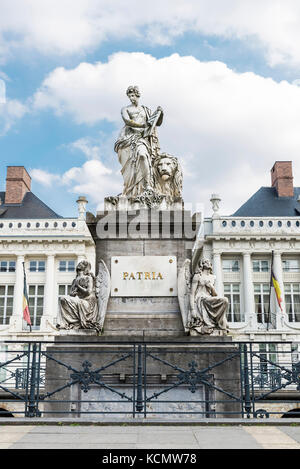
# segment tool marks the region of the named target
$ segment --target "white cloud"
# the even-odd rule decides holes
[[[91,159],[83,164],[81,167],[73,167],[61,175],[52,173],[36,168],[31,170],[30,174],[35,181],[46,187],[52,187],[54,183],[62,187],[65,186],[69,192],[79,195],[87,195],[91,203],[99,207],[103,204],[104,197],[111,194],[115,195],[120,192],[121,182],[121,178],[114,174],[112,170],[104,166],[102,162],[96,159]]]
[[[16,122],[24,116],[29,110],[28,103],[24,104],[20,101],[16,99],[11,99],[7,97],[6,88],[6,81],[10,81],[10,79],[4,72],[0,70],[0,137],[4,136]]]
[[[120,185],[121,181],[110,169],[106,167],[98,160],[89,160],[80,167],[74,167],[69,170],[63,175],[62,180],[64,184],[71,186],[70,191],[79,195],[87,195],[90,202],[99,206],[103,203],[104,197],[111,195],[115,195],[121,192],[122,190]]]
[[[109,62],[92,64],[83,63],[71,70],[60,68],[55,70],[48,76],[35,96],[33,102],[36,109],[51,109],[58,114],[74,119],[78,123],[96,125],[104,120],[111,121],[119,130],[122,126],[120,108],[128,103],[125,92],[129,84],[138,84],[142,94],[140,102],[154,109],[160,104],[165,112],[164,122],[159,131],[162,151],[167,151],[179,157],[184,167],[185,201],[205,202],[208,208],[211,192],[221,193],[224,213],[230,213],[238,208],[241,203],[263,184],[270,185],[269,171],[276,160],[294,160],[295,181],[300,181],[300,167],[295,166],[299,158],[300,142],[300,88],[284,81],[280,83],[251,73],[238,74],[220,62],[202,62],[192,57],[181,57],[177,54],[160,59],[141,53],[117,53],[109,58]],[[89,157],[94,159],[100,148],[93,148],[88,140],[82,139],[75,144]],[[117,157],[111,144],[109,155],[117,164]],[[114,195],[112,188],[107,184],[107,195]],[[99,203],[104,195],[102,191],[98,193]],[[84,171],[84,177],[94,176]],[[92,197],[97,200],[97,190]],[[109,180],[113,180],[112,173]]]
[[[12,126],[28,112],[27,106],[17,100],[11,99],[5,99],[7,100],[3,103],[0,102],[0,137],[6,134]]]
[[[47,171],[35,168],[30,171],[31,178],[40,184],[41,184],[47,187],[51,187],[52,186],[54,182],[61,183],[61,176],[57,174],[53,174]]]
[[[0,78],[4,80],[5,81],[11,82],[9,81],[11,81],[9,77],[6,73],[1,70],[0,71]]]
[[[5,104],[6,100],[6,88],[4,80],[0,79],[0,105],[3,104]]]
[[[169,44],[175,38],[187,32],[195,32],[203,35],[242,40],[264,50],[268,61],[271,65],[286,64],[299,67],[300,63],[300,4],[298,0],[186,0],[154,0],[150,2],[134,0],[71,0],[2,0],[0,22],[0,57],[4,58],[24,49],[37,50],[44,54],[83,54],[97,47],[106,40],[123,39],[126,48],[126,39],[138,39],[139,43]]]
[[[90,202],[100,209],[102,206],[104,199],[107,195],[115,195],[121,192],[122,183],[120,173],[114,173],[112,169],[107,167],[101,160],[103,156],[102,146],[97,139],[87,137],[63,146],[72,151],[80,151],[88,160],[81,166],[73,167],[61,174],[54,174],[39,168],[35,168],[30,171],[31,177],[38,183],[47,188],[52,188],[55,183],[57,190],[67,190],[71,193],[88,196]],[[106,136],[100,134],[103,138]],[[106,143],[104,141],[104,148]]]
[[[83,153],[87,159],[100,159],[101,155],[101,148],[97,141],[87,137],[83,137],[67,145],[70,150],[75,151],[79,151]]]

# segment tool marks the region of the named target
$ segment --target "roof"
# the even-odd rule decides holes
[[[298,199],[300,195],[300,187],[294,187],[294,197],[278,197],[276,188],[272,187],[262,187],[249,199],[231,216],[252,217],[275,217],[280,216],[285,217],[300,216],[300,203]]]
[[[40,219],[63,218],[57,214],[36,196],[31,192],[27,192],[25,195],[21,204],[8,204],[2,203],[0,206],[0,219]],[[5,199],[5,192],[0,192],[0,198],[3,202]]]

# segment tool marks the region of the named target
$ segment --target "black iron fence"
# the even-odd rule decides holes
[[[103,419],[108,418],[158,418],[177,419],[183,417],[191,419],[227,417],[245,418],[279,416],[291,409],[290,416],[299,416],[300,400],[300,364],[295,353],[295,344],[284,342],[272,342],[271,347],[262,343],[202,342],[191,341],[167,342],[105,342],[100,340],[89,342],[17,342],[9,341],[1,344],[0,381],[0,415],[5,416],[9,413],[17,417],[70,417]]]

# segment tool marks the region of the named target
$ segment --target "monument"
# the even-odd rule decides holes
[[[103,332],[104,336],[122,335],[137,336],[183,336],[184,332],[178,300],[178,272],[186,259],[191,259],[192,250],[200,224],[200,214],[192,215],[190,211],[185,210],[182,196],[183,176],[180,162],[177,157],[161,151],[157,129],[163,124],[163,110],[159,105],[153,113],[148,107],[139,104],[140,93],[137,86],[129,86],[126,93],[131,103],[120,110],[124,125],[113,147],[120,164],[123,180],[122,194],[108,195],[104,200],[104,211],[95,214],[87,213],[87,223],[96,245],[96,264],[103,262],[107,266],[111,280],[111,286]]]
[[[139,104],[140,93],[137,86],[130,86],[126,91],[131,104],[122,108],[121,113],[124,125],[114,146],[121,168],[123,187],[121,194],[109,194],[104,201],[104,210],[95,214],[86,213],[86,222],[95,242],[96,254],[96,277],[91,272],[91,267],[86,261],[78,264],[70,295],[60,298],[61,312],[57,327],[58,333],[54,349],[67,337],[86,369],[75,376],[92,376],[87,367],[90,340],[103,353],[112,353],[115,364],[124,359],[116,359],[117,353],[112,343],[143,344],[149,342],[148,349],[159,344],[160,359],[147,366],[147,379],[156,384],[156,398],[174,379],[174,369],[191,369],[180,376],[182,386],[187,386],[196,375],[204,390],[210,388],[210,382],[221,383],[226,373],[227,359],[222,359],[211,375],[205,375],[205,384],[196,368],[213,369],[212,363],[219,358],[211,353],[209,343],[217,341],[220,346],[218,353],[234,353],[226,319],[227,299],[220,297],[215,289],[212,268],[209,260],[201,259],[193,272],[192,267],[192,252],[201,222],[201,215],[185,209],[182,197],[183,176],[179,158],[161,151],[158,135],[158,127],[162,126],[164,114],[160,106],[153,112],[145,106]],[[66,375],[68,366],[58,375],[55,363],[48,361],[49,390],[54,388]],[[225,385],[227,396],[240,387],[239,379],[227,380]],[[121,362],[113,374],[132,376],[132,363],[128,368]],[[239,362],[233,362],[231,369],[235,377],[239,373]],[[77,369],[81,365],[76,353],[70,366]],[[219,409],[234,408],[235,404],[221,403]],[[172,365],[172,354],[176,351],[177,365]],[[66,360],[63,351],[59,356],[60,363]],[[125,380],[119,382],[118,395]],[[166,376],[163,385],[159,377]],[[107,381],[115,379],[112,373]],[[212,387],[213,392],[218,394],[218,389]],[[197,364],[190,360],[197,357]],[[71,401],[70,391],[66,398]],[[168,389],[178,388],[177,384]],[[169,366],[173,373],[168,374]],[[94,374],[91,381],[96,382]]]
[[[140,93],[137,86],[129,86],[126,93],[130,101],[130,105],[123,107],[121,113],[124,125],[114,146],[120,164],[124,183],[121,195],[109,195],[105,200],[105,211],[96,215],[88,214],[87,222],[96,244],[98,273],[104,281],[94,282],[94,293],[90,296],[89,304],[83,305],[89,300],[80,297],[86,293],[75,279],[74,284],[75,292],[79,288],[78,295],[71,293],[72,298],[61,298],[62,323],[66,329],[95,329],[96,333],[138,335],[157,335],[212,334],[216,331],[226,334],[228,330],[226,319],[227,299],[218,297],[213,285],[213,276],[210,264],[202,262],[195,272],[191,272],[191,249],[196,238],[199,225],[199,214],[193,216],[185,210],[182,197],[183,175],[179,159],[165,152],[161,152],[157,129],[163,122],[163,110],[159,105],[154,112],[139,103]],[[97,298],[103,298],[100,315],[101,325],[97,321]],[[93,283],[89,272],[90,290]],[[86,322],[81,315],[90,317]],[[81,275],[78,281],[84,281]],[[105,315],[106,321],[103,329]]]

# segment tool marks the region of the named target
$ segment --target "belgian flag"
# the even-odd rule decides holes
[[[283,300],[282,301],[282,296],[280,287],[279,283],[276,278],[274,274],[273,269],[271,271],[271,279],[272,285],[274,288],[278,304],[281,310],[282,311],[283,311],[282,306],[281,304]]]
[[[29,304],[27,290],[27,284],[26,280],[25,265],[23,261],[24,280],[23,297],[23,318],[30,327],[30,332],[32,331],[32,327],[29,309]]]
[[[282,295],[280,285],[274,273],[273,266],[274,251],[272,251],[271,266],[270,286],[269,297],[269,308],[267,320],[267,331],[269,328],[270,321],[272,324],[271,305],[271,289],[274,288],[275,293],[277,301],[281,311],[283,311],[282,304],[283,298],[282,300]]]

